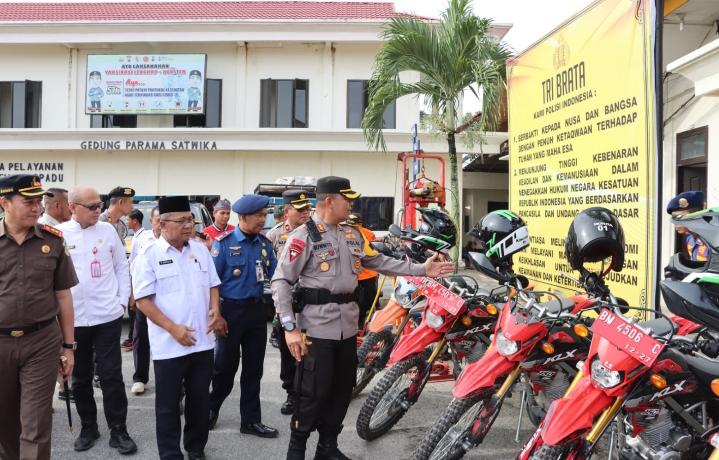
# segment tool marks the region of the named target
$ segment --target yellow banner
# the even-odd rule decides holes
[[[655,122],[652,7],[649,0],[603,0],[597,2],[508,64],[510,147],[510,207],[527,221],[532,244],[527,250],[515,257],[516,271],[548,288],[572,290],[577,286],[560,274],[578,275],[569,267],[564,254],[564,240],[572,220],[579,211],[596,206],[608,208],[618,216],[625,232],[626,263],[622,272],[609,274],[606,279],[613,293],[635,306],[653,306],[655,258]]]

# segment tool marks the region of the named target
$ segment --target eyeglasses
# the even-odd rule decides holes
[[[167,222],[171,222],[176,223],[180,225],[194,225],[195,221],[194,218],[186,218],[184,219],[179,219],[175,220],[171,219],[162,219],[162,221]]]
[[[102,203],[86,204],[80,203],[76,203],[74,204],[79,205],[91,211],[93,211],[100,210],[102,207]]]

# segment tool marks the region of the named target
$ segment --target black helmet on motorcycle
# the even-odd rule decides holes
[[[525,223],[522,218],[513,212],[508,210],[498,210],[486,214],[478,223],[471,232],[486,248],[485,256],[495,265],[500,265],[500,261],[506,261],[510,260],[512,255],[526,248],[529,244],[529,234]]]
[[[419,234],[418,238],[423,246],[434,251],[445,251],[455,245],[457,241],[457,230],[455,224],[447,213],[441,210],[433,208],[417,208],[421,215],[422,221],[418,230]]]
[[[611,269],[618,272],[622,270],[625,258],[624,245],[624,233],[618,218],[608,209],[600,207],[592,207],[577,214],[570,226],[565,243],[565,252],[568,262],[574,270],[583,270],[584,263],[601,261],[611,257]]]

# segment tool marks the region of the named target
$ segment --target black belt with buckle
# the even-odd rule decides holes
[[[327,289],[307,288],[301,288],[301,294],[305,304],[308,305],[319,305],[331,303],[344,304],[358,301],[357,300],[357,292],[334,294]]]
[[[0,328],[0,335],[15,337],[21,337],[25,335],[30,333],[35,332],[51,324],[57,320],[54,317],[47,320],[36,323],[28,326],[7,328]]]

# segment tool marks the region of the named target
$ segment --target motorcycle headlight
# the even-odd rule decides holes
[[[615,387],[621,383],[621,376],[619,372],[607,369],[603,366],[598,358],[591,363],[591,377],[594,383],[596,383],[600,388],[607,389]]]
[[[444,322],[444,318],[440,315],[438,315],[432,312],[430,309],[425,310],[426,316],[426,321],[429,326],[434,329],[438,329],[442,326]]]
[[[499,331],[496,335],[496,344],[498,353],[504,356],[509,356],[514,354],[519,351],[519,342],[514,341],[510,340],[505,336],[503,332]]]

